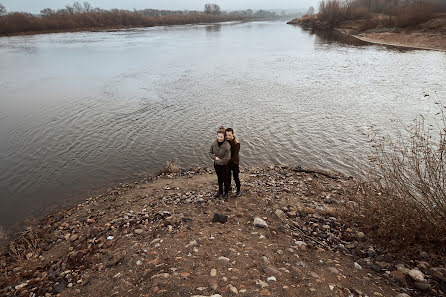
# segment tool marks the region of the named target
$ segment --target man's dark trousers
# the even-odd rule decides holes
[[[229,168],[229,182],[231,182],[231,175],[233,175],[236,186],[237,192],[240,192],[240,185],[239,172],[240,172],[239,168],[239,164],[237,163],[230,163],[228,164]]]

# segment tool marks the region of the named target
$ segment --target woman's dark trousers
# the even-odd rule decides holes
[[[220,193],[228,193],[229,189],[230,180],[229,177],[229,169],[228,165],[218,165],[214,164],[214,167],[218,178],[219,192]]]

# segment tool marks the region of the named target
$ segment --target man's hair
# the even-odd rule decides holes
[[[231,128],[225,128],[227,129],[224,131],[228,132],[232,132],[230,133],[234,134],[234,130]]]

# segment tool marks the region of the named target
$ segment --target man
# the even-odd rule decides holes
[[[240,189],[239,168],[239,158],[240,144],[236,139],[234,135],[234,132],[232,128],[227,128],[226,131],[226,139],[229,143],[231,147],[231,158],[228,164],[229,168],[229,181],[231,181],[231,174],[233,175],[235,183],[236,183],[236,195],[234,196],[239,197],[241,194]]]

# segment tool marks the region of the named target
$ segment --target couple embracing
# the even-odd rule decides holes
[[[240,196],[239,162],[240,143],[236,139],[232,128],[225,129],[222,125],[217,132],[217,139],[212,144],[209,152],[209,156],[214,162],[214,166],[218,179],[219,189],[215,197],[219,197],[223,195],[224,200],[228,199],[231,188],[231,175],[233,175],[236,186],[236,197]]]

